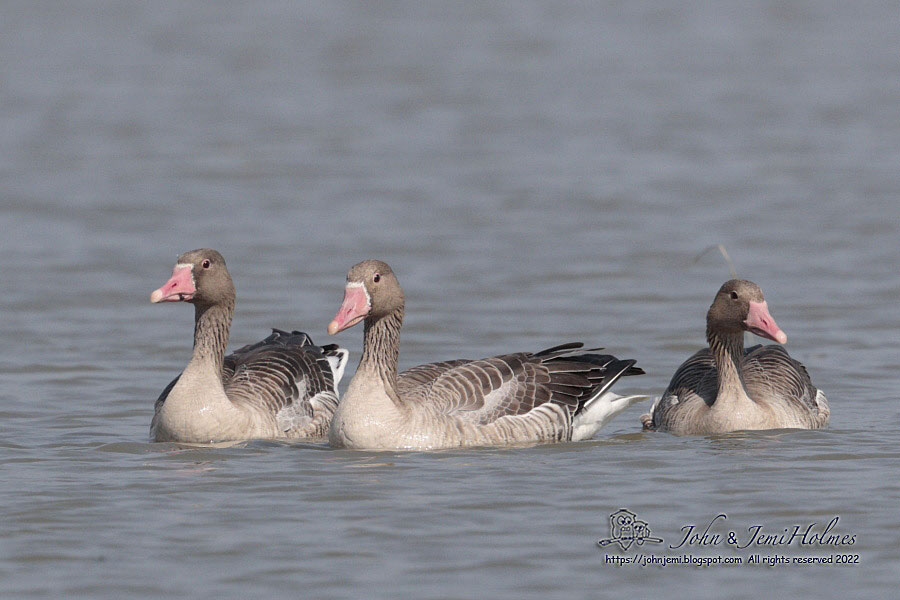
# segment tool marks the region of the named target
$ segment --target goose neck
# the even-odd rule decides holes
[[[403,306],[380,318],[370,317],[365,319],[364,345],[359,369],[374,374],[383,384],[386,392],[395,402],[400,403],[399,397],[397,393],[397,367],[399,351],[399,340],[403,317]]]
[[[224,358],[229,336],[229,332],[234,310],[234,301],[223,302],[223,303],[195,306],[195,322],[193,355],[190,363],[212,369],[220,375],[224,365]]]
[[[728,333],[707,330],[707,339],[716,366],[718,385],[718,398],[739,395],[746,395],[746,392],[740,366],[743,360],[744,350],[743,332],[739,331]]]

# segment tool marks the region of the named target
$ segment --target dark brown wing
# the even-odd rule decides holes
[[[289,333],[275,329],[272,334],[260,342],[243,347],[226,357],[223,369],[223,382],[227,396],[236,404],[243,403],[275,415],[281,429],[288,435],[323,435],[324,431],[304,431],[315,424],[320,411],[328,411],[325,428],[337,405],[335,372],[341,373],[348,353],[336,346],[316,347],[307,334],[296,331]]]
[[[815,422],[822,412],[827,422],[828,407],[824,397],[814,385],[804,365],[793,359],[781,345],[766,345],[748,349],[741,367],[746,389],[750,398],[771,404],[777,402],[787,405],[792,410],[801,415],[809,415]]]
[[[714,402],[717,394],[717,373],[713,357],[708,348],[704,348],[694,354],[678,367],[664,393],[651,409],[650,413],[641,419],[645,429],[669,429],[679,413],[694,403],[702,402],[709,406]]]
[[[644,373],[639,369],[632,367],[635,361],[621,361],[609,355],[589,354],[573,354],[583,346],[576,343],[551,348],[537,353],[516,353],[479,360],[453,361],[422,366],[401,374],[398,386],[409,393],[407,397],[436,406],[444,413],[482,424],[490,423],[502,417],[523,415],[548,402],[558,404],[572,417],[590,400],[606,390],[621,376]]]
[[[411,400],[422,401],[425,397],[436,379],[451,369],[473,361],[461,359],[457,360],[423,364],[416,366],[398,375],[398,391],[401,397]]]

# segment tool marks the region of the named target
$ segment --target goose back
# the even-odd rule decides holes
[[[347,352],[334,345],[321,347],[314,344],[306,333],[295,331],[288,333],[274,328],[272,334],[260,342],[240,348],[226,358],[223,370],[223,383],[227,396],[232,402],[254,407],[258,410],[275,414],[279,429],[287,437],[316,437],[325,435],[337,402],[337,382],[329,356],[341,359],[341,363],[346,362]]]
[[[804,365],[791,357],[781,345],[759,345],[747,350],[742,367],[742,372],[749,397],[758,401],[781,404],[785,409],[798,415],[804,420],[808,419],[810,428],[818,428],[827,424],[830,414],[830,409],[823,393],[814,386]]]
[[[635,360],[619,360],[610,355],[573,353],[583,346],[579,343],[572,343],[533,353],[515,353],[478,360],[459,360],[421,365],[400,374],[398,378],[399,393],[405,401],[433,406],[445,415],[479,425],[486,425],[505,417],[516,417],[526,415],[542,405],[553,404],[562,409],[565,419],[559,426],[560,437],[565,437],[572,420],[591,399],[605,392],[622,376],[643,374],[642,370],[634,366]]]
[[[823,393],[814,386],[804,365],[794,359],[779,345],[758,345],[745,349],[743,358],[738,365],[747,395],[752,401],[777,413],[786,414],[810,428],[822,427],[828,422],[830,410]],[[709,348],[704,348],[693,355],[677,369],[664,393],[642,420],[646,429],[689,433],[699,419],[699,415],[715,403],[718,391],[718,375],[714,357]],[[776,422],[772,427],[780,427]]]

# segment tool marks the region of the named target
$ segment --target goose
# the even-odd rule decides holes
[[[222,255],[213,249],[198,249],[179,255],[170,280],[150,295],[151,303],[184,301],[195,305],[195,318],[193,354],[186,368],[163,391],[156,402],[150,433],[151,439],[157,441],[204,443],[259,439],[325,437],[338,401],[337,390],[349,353],[336,345],[317,347],[306,334],[298,331],[288,332],[274,329],[271,335],[258,343],[245,346],[225,357],[225,351],[234,310],[235,289]]]
[[[391,268],[382,261],[366,260],[349,269],[343,303],[327,331],[333,335],[364,320],[364,346],[359,366],[339,404],[328,435],[331,446],[362,449],[433,449],[470,446],[493,446],[588,439],[618,413],[645,396],[620,397],[609,390],[620,377],[643,374],[633,360],[624,360],[582,349],[583,343],[565,344],[534,353],[521,352],[477,360],[453,360],[422,365],[398,374],[397,367],[400,331],[404,313],[404,294]]]
[[[783,345],[788,339],[770,314],[761,289],[753,282],[735,279],[726,282],[718,291],[708,312],[706,334],[709,347],[698,351],[678,368],[665,392],[641,419],[644,429],[666,431],[681,435],[722,433],[734,431],[791,428],[814,429],[823,427],[828,423],[830,410],[824,393],[813,385],[805,367],[791,357],[781,345],[759,345],[745,349],[743,335],[745,330]]]

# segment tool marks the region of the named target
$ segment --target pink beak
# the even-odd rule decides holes
[[[749,304],[749,310],[747,318],[744,322],[749,331],[757,335],[777,342],[781,344],[785,344],[787,340],[787,336],[777,325],[775,321],[770,314],[766,302],[755,302],[751,301]]]
[[[185,266],[176,266],[170,279],[160,288],[152,292],[150,299],[151,303],[184,301],[191,300],[196,292],[192,274],[192,268],[189,264]]]
[[[345,289],[344,299],[335,317],[328,326],[328,333],[332,335],[351,327],[365,318],[371,309],[366,291],[361,285],[355,286],[348,285]]]

